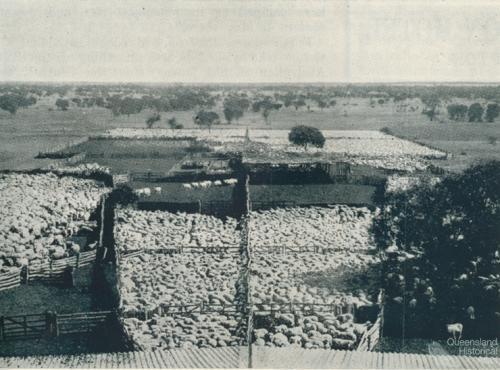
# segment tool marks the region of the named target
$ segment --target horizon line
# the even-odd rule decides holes
[[[469,85],[477,84],[478,85],[493,85],[500,84],[500,81],[452,81],[448,80],[438,81],[413,81],[409,80],[393,81],[380,81],[376,82],[364,81],[333,81],[323,82],[319,81],[293,82],[281,82],[277,81],[271,82],[247,82],[243,81],[237,82],[219,82],[215,81],[205,82],[193,82],[171,81],[88,81],[66,80],[43,81],[29,80],[1,80],[0,84],[104,84],[155,84],[159,85],[163,84],[180,85],[322,85],[371,85],[384,84],[388,85],[393,84],[412,84],[416,85],[431,84],[437,85],[442,84]]]

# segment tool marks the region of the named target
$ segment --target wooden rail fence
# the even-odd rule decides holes
[[[160,316],[187,315],[197,313],[197,314],[214,313],[222,314],[231,313],[241,313],[245,312],[246,308],[244,305],[232,304],[207,304],[202,302],[196,304],[174,305],[161,305],[151,310],[139,310],[133,311],[131,310],[122,312],[122,318],[136,318],[140,320],[147,320],[155,314]]]
[[[74,256],[58,260],[51,260],[48,262],[37,264],[29,265],[19,268],[15,271],[3,274],[0,274],[0,291],[17,287],[23,284],[27,284],[31,282],[39,281],[58,284],[67,282],[71,282],[74,270],[91,264],[95,261],[96,255],[96,250],[89,250],[91,251],[82,252]]]
[[[251,246],[252,253],[272,253],[276,254],[299,253],[318,253],[322,254],[343,252],[362,253],[370,254],[374,252],[368,249],[356,250],[351,250],[344,248],[338,248],[326,246],[319,246],[321,245],[313,246],[299,246],[295,247],[280,245],[273,245],[271,246],[268,245],[264,246]]]
[[[115,311],[101,311],[99,312],[87,312],[67,314],[58,314],[54,312],[47,312],[43,314],[35,314],[11,316],[0,316],[0,341],[52,337],[56,337],[64,334],[87,333],[91,332],[94,328],[112,318],[116,318]]]
[[[382,332],[383,328],[384,320],[384,306],[385,294],[383,289],[381,289],[378,296],[378,304],[380,308],[377,318],[373,326],[369,330],[364,333],[357,346],[356,351],[372,351],[378,343],[383,334]]]

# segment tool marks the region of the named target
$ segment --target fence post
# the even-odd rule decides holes
[[[76,266],[74,267],[79,268],[80,256],[80,252],[78,252],[76,256]]]
[[[73,266],[67,266],[64,271],[63,278],[64,284],[66,287],[70,287],[70,288],[75,286],[74,276],[74,272],[75,270]]]
[[[59,336],[59,332],[58,319],[57,312],[54,312],[53,315],[53,320],[54,336],[57,337]]]
[[[4,321],[4,316],[0,316],[0,340],[4,341],[5,340],[5,336]]]

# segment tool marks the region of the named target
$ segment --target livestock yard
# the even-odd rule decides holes
[[[389,125],[384,119],[376,124],[366,119],[357,126],[338,110],[350,112],[356,119],[360,117],[359,98],[338,98],[337,105],[308,113],[292,108],[272,111],[272,126],[257,122],[260,116],[252,112],[231,126],[192,128],[143,128],[125,116],[105,117],[100,107],[88,108],[88,112],[102,118],[98,132],[71,136],[75,141],[51,150],[40,147],[21,165],[2,171],[0,179],[0,356],[31,355],[70,355],[109,352],[145,353],[144,357],[169,354],[221,357],[221,368],[227,355],[244,367],[252,364],[252,353],[262,353],[260,366],[269,364],[262,359],[285,354],[285,349],[326,353],[397,351],[389,342],[398,339],[398,298],[389,288],[400,276],[387,261],[411,261],[417,252],[397,249],[401,242],[397,233],[389,246],[379,240],[392,232],[381,228],[380,220],[393,209],[387,200],[410,193],[421,185],[438,186],[449,173],[460,172],[462,163],[449,145],[440,146],[430,135],[420,140],[401,133],[407,127],[423,123],[394,125],[389,129],[378,130]],[[287,119],[294,123],[299,118],[322,130],[323,145],[300,145],[290,141]],[[413,352],[433,354],[432,348],[444,351],[446,337],[440,331],[435,337],[421,338],[425,344]],[[369,107],[385,117],[397,113],[371,102]],[[327,114],[335,117],[337,127],[329,127]],[[86,108],[78,107],[72,114],[81,115]],[[430,284],[424,276],[414,284]],[[33,343],[32,352],[23,348],[25,343]],[[429,130],[442,130],[430,123]],[[403,344],[398,350],[407,351],[409,347]],[[402,211],[393,220],[405,217]],[[434,297],[426,290],[429,301]],[[12,167],[12,161],[1,165]]]

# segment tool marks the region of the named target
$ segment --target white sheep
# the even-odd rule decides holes
[[[160,187],[155,187],[154,189],[155,193],[160,194],[161,194],[162,190],[162,188]]]
[[[192,189],[192,188],[191,184],[187,183],[184,183],[182,184],[183,188],[188,189]]]
[[[225,178],[224,183],[228,185],[233,185],[237,183],[237,179],[226,179]]]
[[[151,189],[149,188],[144,188],[143,191],[145,196],[147,196],[147,197],[151,196]]]
[[[221,186],[222,184],[223,183],[219,180],[216,180],[213,182],[214,186]]]
[[[453,335],[453,339],[456,339],[456,335],[458,334],[458,338],[460,341],[461,335],[462,337],[463,325],[460,323],[456,323],[454,324],[447,324],[447,330],[449,334]]]
[[[196,182],[192,182],[191,185],[193,188],[198,188],[200,187],[200,183]]]
[[[211,185],[211,181],[204,181],[200,183],[200,186],[203,188],[207,188]]]

